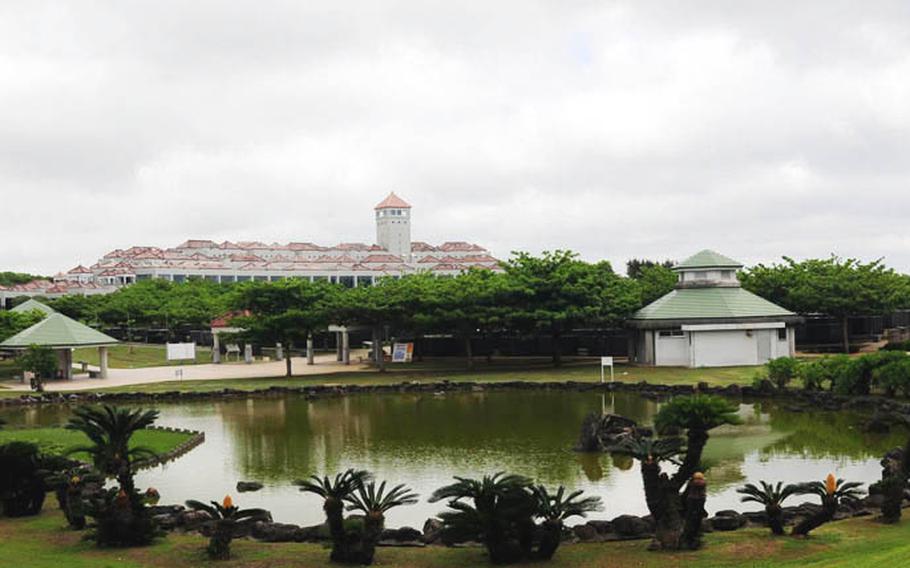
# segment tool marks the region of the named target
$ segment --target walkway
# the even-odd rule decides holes
[[[46,388],[51,391],[75,391],[153,383],[188,381],[263,378],[284,376],[286,370],[285,361],[271,361],[248,364],[240,363],[204,364],[181,366],[167,366],[130,369],[122,369],[110,368],[108,379],[90,379],[87,374],[77,374],[72,381],[54,381],[46,383]],[[316,355],[314,365],[307,365],[304,357],[293,357],[292,362],[292,371],[294,376],[365,371],[369,369],[367,365],[356,362],[359,357],[365,357],[367,352],[351,351],[352,363],[346,366],[337,361],[335,353]],[[7,382],[3,384],[15,391],[30,391],[29,385],[16,382]],[[182,370],[182,378],[178,372]]]

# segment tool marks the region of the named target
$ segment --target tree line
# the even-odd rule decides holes
[[[128,338],[134,330],[156,330],[173,339],[191,330],[208,329],[211,320],[226,313],[247,311],[249,315],[241,319],[249,340],[264,345],[280,342],[287,346],[299,345],[331,324],[371,328],[377,347],[382,336],[418,338],[432,333],[458,336],[469,362],[473,338],[504,333],[550,336],[556,365],[561,361],[560,339],[572,330],[617,328],[638,309],[671,291],[677,281],[668,261],[631,260],[626,266],[629,277],[616,273],[609,262],[585,262],[571,251],[552,251],[538,256],[517,252],[501,265],[503,271],[473,270],[448,278],[421,273],[398,278],[381,278],[372,286],[347,288],[324,281],[291,278],[279,281],[221,284],[197,278],[179,284],[164,280],[144,280],[107,295],[60,297],[46,302],[58,311],[95,327],[124,329]],[[881,260],[866,262],[835,257],[798,261],[785,257],[780,264],[758,265],[739,273],[744,288],[800,314],[824,314],[842,320],[845,349],[850,344],[846,321],[853,316],[886,314],[896,309],[910,307],[910,277],[885,266]],[[0,340],[21,328],[30,319],[0,311]]]

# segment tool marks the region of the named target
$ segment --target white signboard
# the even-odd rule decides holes
[[[169,343],[166,345],[167,351],[167,360],[195,360],[195,343]]]
[[[610,367],[610,372],[611,382],[615,381],[614,380],[614,371],[613,356],[602,356],[601,359],[601,383],[605,382],[605,367]]]
[[[412,360],[414,343],[395,343],[393,348],[392,357],[392,363],[398,363],[411,362]]]

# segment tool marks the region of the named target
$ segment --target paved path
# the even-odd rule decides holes
[[[89,379],[87,374],[77,375],[72,381],[53,381],[46,384],[47,389],[53,391],[74,391],[142,384],[202,380],[246,379],[284,376],[286,369],[284,360],[248,364],[240,363],[204,364],[181,366],[167,366],[132,369],[109,369],[107,379]],[[366,371],[369,367],[356,361],[361,357],[365,357],[366,353],[351,351],[351,364],[346,366],[337,361],[334,353],[315,356],[315,365],[307,365],[304,357],[293,357],[292,362],[292,371],[295,376],[332,373]],[[29,385],[16,382],[7,382],[3,384],[15,391],[30,391]],[[182,370],[182,377],[177,375],[177,370]]]

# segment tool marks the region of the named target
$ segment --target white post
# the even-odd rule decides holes
[[[219,334],[215,331],[213,335],[212,361],[216,364],[221,364],[220,343]]]
[[[336,361],[342,362],[344,358],[343,353],[343,349],[341,337],[341,332],[336,332]]]
[[[104,346],[98,347],[99,357],[99,378],[104,379],[108,379],[108,347]]]
[[[350,364],[350,355],[349,334],[346,328],[342,333],[342,360],[343,364],[348,365]]]
[[[250,344],[244,344],[244,360],[246,364],[250,364],[253,362],[253,358],[252,345]]]
[[[313,340],[312,335],[308,335],[306,343],[307,357],[307,365],[314,365],[314,351]]]

